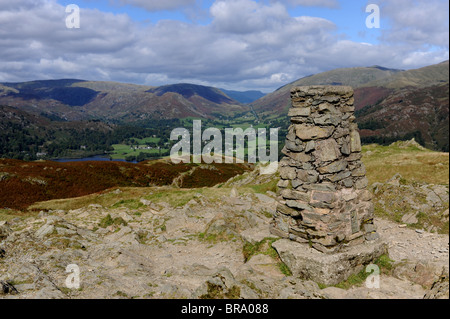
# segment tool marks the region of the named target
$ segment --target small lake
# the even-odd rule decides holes
[[[82,158],[67,158],[55,159],[51,161],[66,163],[64,162],[73,162],[92,161],[111,161],[122,162],[133,163],[137,163],[136,161],[132,161],[128,162],[126,160],[122,159],[112,159],[112,160],[108,157],[97,155],[98,156],[94,156]]]

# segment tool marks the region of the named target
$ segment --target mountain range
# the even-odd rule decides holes
[[[379,66],[336,69],[331,71],[305,77],[284,86],[250,104],[260,118],[269,118],[275,115],[287,114],[290,103],[290,89],[295,86],[314,85],[347,85],[354,88],[356,116],[363,142],[374,142],[385,144],[401,139],[415,138],[423,145],[431,149],[440,150],[448,152],[449,148],[448,138],[449,134],[449,60],[441,63],[407,71],[384,68]]]
[[[266,112],[273,113],[286,113],[290,105],[290,89],[295,86],[316,85],[347,85],[353,87],[355,91],[355,107],[358,109],[371,104],[388,95],[396,89],[408,87],[411,88],[419,88],[448,83],[449,81],[449,60],[442,63],[408,71],[384,68],[379,66],[346,68],[337,69],[305,77],[290,83],[265,96],[251,104],[258,112],[262,113]]]
[[[239,91],[232,90],[220,89],[220,90],[233,99],[239,102],[244,104],[251,103],[265,96],[265,93],[262,92],[257,90]]]
[[[258,121],[270,124],[272,119],[285,119],[290,103],[290,89],[295,86],[310,85],[348,85],[354,87],[356,115],[363,141],[385,144],[392,141],[414,137],[423,145],[432,149],[449,151],[449,128],[448,124],[449,110],[449,61],[413,70],[388,69],[380,66],[345,68],[333,70],[305,77],[283,86],[268,95],[258,91],[233,91],[186,83],[157,86],[150,86],[113,82],[77,80],[79,79],[44,80],[16,83],[0,83],[0,128],[15,127],[15,131],[8,130],[9,134],[13,134],[22,127],[26,132],[25,136],[32,136],[37,126],[46,131],[50,128],[63,131],[69,126],[94,130],[98,128],[102,131],[111,130],[111,125],[120,124],[134,125],[174,119],[197,118],[213,120],[223,119],[234,120],[255,115]],[[95,120],[97,125],[79,124]],[[76,124],[62,125],[62,121],[70,123],[75,121]],[[40,134],[44,140],[46,134]]]
[[[248,111],[248,107],[229,97],[216,88],[190,84],[176,84],[157,87],[111,82],[89,81],[71,79],[51,80],[16,83],[0,83],[0,105],[13,106],[28,112],[68,121],[76,120],[97,119],[112,121],[131,122],[144,119],[160,119],[193,117],[208,118],[218,118]]]

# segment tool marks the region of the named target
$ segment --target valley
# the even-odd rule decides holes
[[[369,305],[371,299],[449,300],[450,282],[450,188],[450,132],[449,1],[440,0],[359,2],[338,0],[168,0],[81,0],[74,3],[64,0],[0,0],[0,286],[1,316],[18,315],[17,305],[35,300],[100,300],[99,313],[116,312],[120,302],[142,303],[147,314],[172,318],[187,316],[236,317],[240,314],[279,318],[305,315],[305,309],[336,316],[337,306],[327,307],[327,303],[368,302],[363,309],[379,316],[388,309]],[[398,305],[402,315],[417,314],[414,307]],[[66,309],[87,313],[85,306]],[[347,308],[350,317],[357,308]],[[47,307],[41,313],[56,312]]]
[[[378,67],[343,69],[311,76],[292,83],[247,104],[234,100],[218,89],[185,84],[152,87],[106,82],[91,82],[75,80],[41,81],[13,85],[4,83],[0,86],[0,240],[0,271],[6,280],[0,282],[4,298],[188,298],[211,299],[218,298],[265,299],[406,298],[411,299],[448,298],[449,161],[448,144],[448,66],[448,62],[411,72]],[[279,159],[288,129],[289,91],[293,85],[326,84],[353,85],[356,113],[362,144],[362,157],[374,208],[376,230],[389,247],[389,253],[373,261],[381,270],[381,288],[374,290],[363,285],[368,275],[364,270],[335,285],[327,285],[293,276],[291,260],[282,253],[283,239],[271,233],[269,226],[278,207],[280,172],[267,170],[263,164],[215,164],[195,163],[175,164],[167,157],[175,141],[169,140],[173,128],[186,128],[192,136],[194,120],[202,120],[202,128],[215,127],[223,134],[227,128],[279,128]],[[81,268],[81,285],[78,290],[64,287],[65,267],[74,263]],[[93,155],[139,162],[135,164],[124,161],[85,161],[61,163],[49,160],[55,158],[86,157]],[[243,152],[248,153],[246,140]]]
[[[220,128],[280,128],[279,142],[284,140],[288,124],[287,111],[290,105],[289,89],[296,85],[328,84],[352,86],[355,92],[355,114],[361,133],[362,142],[387,145],[398,140],[408,140],[412,138],[427,148],[449,152],[449,137],[448,60],[441,63],[415,70],[402,71],[375,66],[371,67],[338,69],[306,77],[288,84],[269,94],[252,91],[244,92],[221,90],[216,88],[184,83],[156,87],[123,83],[75,80],[50,80],[19,83],[0,83],[0,157],[27,160],[86,157],[94,155],[105,155],[115,159],[127,159],[131,161],[140,161],[168,156],[173,143],[169,139],[171,130],[178,127],[191,129],[193,119],[201,119],[205,126]],[[137,147],[131,148],[135,140]],[[234,99],[223,92],[228,92]]]

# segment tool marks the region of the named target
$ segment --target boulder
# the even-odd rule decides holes
[[[53,225],[47,223],[38,229],[35,233],[35,235],[36,237],[41,239],[47,235],[51,234],[54,230],[55,229]]]

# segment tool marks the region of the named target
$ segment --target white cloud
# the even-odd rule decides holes
[[[52,72],[58,72],[66,74],[73,73],[77,72],[79,67],[76,63],[69,61],[67,61],[61,58],[56,58],[58,59],[51,60],[45,59],[41,59],[39,63],[43,70],[49,70]]]
[[[162,20],[157,23],[143,26],[133,21],[128,15],[108,13],[90,9],[81,9],[81,29],[67,29],[64,22],[66,14],[63,7],[54,0],[41,1],[17,0],[17,6],[10,5],[11,1],[0,1],[0,81],[18,81],[55,78],[77,78],[91,80],[108,80],[157,85],[180,82],[189,82],[233,89],[258,89],[270,91],[304,76],[340,67],[379,65],[396,68],[415,68],[448,59],[448,39],[440,38],[448,32],[445,15],[439,12],[439,2],[432,0],[431,5],[437,21],[422,21],[414,25],[415,20],[423,18],[413,7],[404,11],[408,16],[402,16],[393,1],[384,0],[381,13],[391,21],[392,27],[384,31],[381,45],[371,45],[345,40],[335,24],[323,18],[303,16],[293,18],[281,2],[258,2],[250,0],[216,0],[210,8],[211,23],[202,25],[171,20]],[[168,1],[167,5],[176,3]]]
[[[407,53],[401,62],[405,67],[410,68],[415,68],[418,64],[421,65],[436,64],[449,59],[448,53],[442,52],[432,52],[417,51],[413,52]]]
[[[413,1],[407,0],[380,0],[380,17],[386,19],[391,26],[388,28],[382,28],[383,34],[382,40],[392,43],[405,43],[416,46],[429,45],[439,46],[448,48],[449,44],[449,2],[446,0],[417,0]]]
[[[26,9],[41,7],[46,3],[52,1],[42,0],[17,0],[13,1],[5,0],[0,0],[0,11],[9,10],[19,11],[25,8]]]
[[[290,16],[284,6],[279,3],[275,3],[269,6],[250,0],[222,0],[214,2],[210,10],[213,19],[213,25],[217,31],[222,32],[238,33],[239,34],[259,32],[273,27],[280,24],[285,20],[289,20]]]

